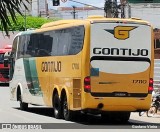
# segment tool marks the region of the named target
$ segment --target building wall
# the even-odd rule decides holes
[[[87,10],[83,11],[76,11],[76,15],[75,13],[76,19],[85,19],[89,16],[94,15],[100,15],[104,16],[104,11],[102,10]],[[60,11],[62,12],[58,12],[62,15],[60,17],[63,19],[73,19],[73,13],[74,12],[70,11],[65,12],[67,11],[64,12]]]
[[[144,4],[130,4],[131,10],[129,15],[129,10],[128,6],[126,6],[126,10],[125,11],[126,17],[130,17],[128,16],[131,15],[131,17],[135,17],[143,19],[149,21],[154,27],[155,28],[160,28],[160,5],[159,3],[155,4],[148,4],[142,3]]]
[[[31,12],[32,16],[46,16],[47,14],[47,0],[32,0],[32,5],[31,3],[32,7],[32,12],[31,10],[32,14]]]
[[[93,15],[99,15],[104,16],[104,10],[102,9],[98,9],[91,7],[76,7],[75,10],[76,14],[75,12],[75,17],[77,19],[86,19],[88,16]],[[50,10],[49,12],[49,16],[52,17],[58,17],[64,19],[71,19],[75,18],[73,17],[74,16],[73,11],[74,11],[72,7],[60,7],[56,10]]]
[[[154,29],[154,41],[155,55],[155,59],[160,59],[160,29]]]

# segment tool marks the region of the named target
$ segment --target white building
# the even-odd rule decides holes
[[[31,12],[32,16],[46,16],[48,12],[48,7],[47,0],[32,0],[31,5],[32,7]]]
[[[99,15],[104,16],[104,10],[102,9],[98,9],[91,7],[60,7],[56,10],[58,11],[57,14],[55,12],[55,17],[58,17],[64,19],[74,19],[74,15],[75,15],[75,19],[86,19],[88,16],[93,15]]]
[[[130,11],[129,12],[129,8],[127,5],[126,7],[125,14],[126,12],[126,17],[130,17],[128,16],[140,18],[148,21],[153,24],[154,28],[160,28],[160,3],[143,3],[141,4],[130,4]]]

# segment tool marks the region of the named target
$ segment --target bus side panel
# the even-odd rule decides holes
[[[56,88],[59,92],[59,97],[62,90],[63,89],[65,89],[67,94],[68,93],[70,94],[68,95],[67,95],[70,101],[70,108],[73,109],[74,101],[73,102],[75,96],[76,99],[76,95],[74,94],[79,94],[80,97],[81,95],[81,86],[80,88],[81,82],[81,53],[80,53],[74,56],[60,56],[55,57],[53,56],[45,58],[36,58],[36,65],[39,83],[39,85],[41,88],[43,94],[43,98],[46,105],[51,106],[52,106],[52,99],[53,89]],[[79,98],[78,102],[81,102],[81,99]],[[79,93],[76,92],[78,89]],[[75,90],[74,88],[75,86]]]

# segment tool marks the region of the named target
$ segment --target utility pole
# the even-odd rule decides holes
[[[129,3],[128,4],[128,17],[131,18],[131,7]]]
[[[119,15],[118,9],[118,5],[117,0],[115,0],[113,1],[114,7],[113,5],[114,10],[113,8],[114,12],[114,17],[117,18],[118,18],[118,13]]]
[[[25,15],[24,13],[24,31],[28,30],[27,29],[26,26],[27,22],[26,9],[24,11]]]
[[[75,9],[77,8],[75,6],[71,6],[73,7],[73,19],[75,19],[76,13]]]
[[[106,16],[107,17],[113,17],[118,18],[118,13],[119,15],[118,8],[117,0],[105,0],[104,9]]]
[[[121,18],[125,18],[125,9],[124,9],[126,5],[126,0],[120,0],[121,6]]]

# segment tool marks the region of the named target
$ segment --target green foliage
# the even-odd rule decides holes
[[[25,6],[23,7],[27,10],[28,9],[25,3],[25,2],[29,3],[29,0],[0,0],[0,30],[5,31],[5,32],[8,36],[8,30],[10,25],[11,27],[11,25],[8,15],[10,15],[10,17],[15,24],[16,22],[16,13],[20,14],[21,16],[22,14],[20,10],[21,6]]]
[[[16,24],[14,23],[10,17],[9,17],[11,24],[11,26],[9,28],[10,31],[24,31],[25,29],[25,25],[26,25],[26,29],[33,28],[39,28],[45,23],[55,21],[59,19],[50,19],[38,17],[26,16],[26,24],[25,23],[25,17],[21,16],[17,16],[17,19]]]

